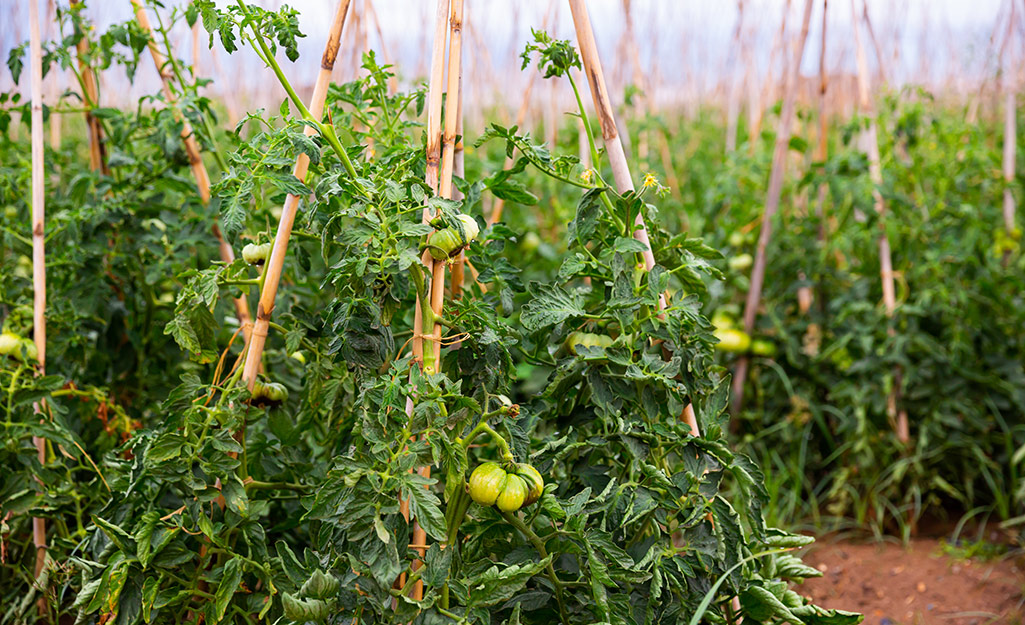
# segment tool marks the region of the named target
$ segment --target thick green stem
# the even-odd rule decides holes
[[[410,277],[412,278],[419,302],[422,321],[421,336],[425,333],[426,329],[430,328],[432,332],[436,321],[433,309],[430,304],[430,300],[424,268],[419,263],[414,263],[410,268]],[[423,364],[432,368],[435,361],[435,353],[436,345],[434,340],[425,340],[421,337],[414,337],[414,340],[421,338],[423,346]]]
[[[357,174],[353,164],[341,144],[332,126],[323,123],[314,117],[299,97],[285,75],[258,28],[249,9],[242,0],[236,0],[243,13],[249,20],[254,39],[260,50],[260,56],[274,73],[293,104],[300,113],[304,120],[314,125],[335,151],[349,175],[356,181]],[[366,189],[361,189],[364,193]]]
[[[500,435],[483,419],[462,442],[463,448],[468,448],[473,440],[482,433],[487,432],[498,445],[502,455],[503,460],[511,462],[515,459],[508,442]]]
[[[592,156],[593,169],[599,181],[605,184],[600,172],[600,162],[593,131],[576,83],[571,74],[567,71],[566,75],[572,88],[577,104],[580,116],[583,123],[585,133]],[[612,217],[624,235],[630,234],[625,224],[616,213],[607,193],[603,193],[601,197],[604,204]]]
[[[522,533],[535,548],[538,552],[543,560],[549,556],[542,540],[514,513],[502,512],[503,517],[512,525]],[[563,585],[556,575],[553,564],[549,561],[547,565],[548,576],[553,585],[563,625],[569,625],[569,619],[565,608],[563,594]]]

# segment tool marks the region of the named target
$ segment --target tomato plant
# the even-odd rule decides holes
[[[671,231],[656,209],[666,189],[651,175],[637,192],[616,193],[590,133],[593,168],[515,128],[492,124],[476,143],[456,200],[439,197],[426,181],[421,117],[427,94],[390,90],[391,69],[366,53],[362,78],[328,88],[325,115],[315,119],[295,94],[274,52],[298,59],[296,11],[196,0],[167,14],[170,22],[199,23],[227,53],[259,55],[290,95],[275,113],[250,112],[231,133],[217,133],[212,108],[183,73],[176,106],[152,107],[148,96],[134,112],[95,109],[107,133],[110,174],[85,170],[70,153],[52,153],[51,227],[54,351],[46,377],[33,378],[27,362],[5,358],[1,368],[5,480],[4,622],[24,622],[40,598],[44,619],[109,623],[251,622],[584,623],[680,622],[858,623],[860,615],[812,606],[787,584],[819,573],[788,553],[811,540],[765,526],[768,496],[759,467],[727,442],[729,375],[713,360],[714,328],[702,313],[722,255],[700,239]],[[277,254],[287,258],[259,376],[250,392],[241,378],[249,338],[232,303],[261,291]],[[134,66],[148,41],[163,47],[177,68],[162,21],[152,40],[132,23],[113,25],[89,63]],[[538,32],[523,54],[548,78],[571,81],[587,133],[591,129],[570,70],[581,66],[573,45]],[[475,275],[439,315],[429,304],[434,277],[423,265],[424,253],[444,264],[465,253]],[[190,182],[177,111],[191,122],[218,167],[209,205]],[[489,223],[482,205],[495,196],[527,208],[539,202],[528,181],[561,199],[546,219]],[[3,148],[17,166],[4,165],[0,199],[24,218],[25,146],[3,136]],[[5,330],[27,336],[29,321],[15,312],[32,298],[29,278],[4,271]],[[33,579],[32,516],[49,522],[46,579]],[[275,213],[287,196],[300,204],[287,249],[273,246]],[[4,228],[3,267],[16,267],[26,241],[17,230]],[[646,272],[633,224],[642,215],[657,263]],[[241,258],[217,262],[214,218]],[[63,11],[72,42],[89,31],[79,10]],[[413,335],[438,323],[445,331],[439,341]],[[495,166],[488,149],[515,159],[510,170]],[[70,68],[70,54],[54,42],[48,54]],[[41,460],[28,442],[34,434],[50,442]],[[297,157],[310,159],[310,176],[292,175]],[[688,405],[695,410],[700,436],[680,416]],[[422,359],[406,351],[413,340],[424,340]],[[428,350],[441,350],[437,369]],[[430,544],[414,543],[421,528]],[[437,217],[421,220],[425,204]]]

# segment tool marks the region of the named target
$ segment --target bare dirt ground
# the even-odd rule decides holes
[[[908,547],[893,543],[869,543],[844,541],[823,537],[801,555],[804,562],[821,570],[823,577],[806,581],[798,591],[813,598],[822,607],[856,611],[865,614],[865,625],[972,625],[1025,623],[1025,562],[1020,558],[1006,558],[995,560],[967,560],[943,554],[940,540],[928,538],[914,539]]]

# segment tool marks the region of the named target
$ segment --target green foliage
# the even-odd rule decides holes
[[[390,71],[367,54],[363,79],[330,88],[324,119],[313,119],[292,93],[275,118],[251,112],[233,133],[215,134],[210,107],[174,59],[181,108],[219,165],[213,203],[204,207],[187,174],[176,113],[144,99],[133,112],[96,110],[108,138],[110,175],[86,171],[74,149],[50,154],[48,209],[51,375],[38,377],[18,359],[0,361],[0,416],[4,418],[2,499],[8,558],[0,569],[4,623],[25,622],[38,595],[49,619],[128,624],[193,622],[644,623],[680,622],[857,623],[861,616],[809,606],[787,584],[818,573],[787,553],[811,540],[766,527],[762,510],[770,502],[760,468],[726,441],[729,376],[712,358],[713,330],[702,312],[721,253],[690,236],[673,234],[652,202],[665,188],[647,179],[639,191],[619,195],[606,183],[601,163],[584,173],[574,158],[496,125],[481,138],[501,152],[470,155],[460,201],[435,198],[428,186],[419,124],[425,93],[389,94]],[[231,302],[262,289],[264,276],[243,261],[216,263],[211,227],[219,218],[233,247],[272,239],[275,211],[289,195],[299,204],[263,364],[267,402],[240,383],[245,341]],[[484,200],[508,200],[514,218],[485,227],[466,252],[480,274],[438,314],[426,304],[431,283],[419,259],[433,227],[456,227],[461,214],[483,220]],[[252,45],[284,84],[285,78],[265,40],[295,52],[296,13],[196,1],[170,18],[197,21],[228,51]],[[488,461],[531,464],[544,478],[540,499],[513,513],[471,503],[465,480],[474,467]],[[32,286],[20,259],[30,243],[21,229],[4,226],[1,283],[5,325],[27,337]],[[18,224],[27,224],[28,149],[3,134],[0,198]],[[440,371],[406,355],[416,313],[444,330]],[[558,76],[578,62],[569,44],[538,35],[527,51],[541,54],[545,76]],[[47,520],[47,580],[35,580],[31,517]],[[658,264],[645,272],[633,224],[639,214],[647,222]],[[130,25],[100,35],[137,53]],[[563,344],[574,331],[605,337],[567,351]],[[300,154],[310,158],[311,175],[300,181],[288,168]],[[553,209],[535,222],[515,216],[550,200]],[[703,435],[695,437],[680,414],[692,403]],[[530,251],[523,249],[520,232],[546,237]],[[430,226],[421,222],[425,205],[440,215]],[[41,461],[34,450],[33,435],[47,441]],[[518,153],[515,167],[503,173],[497,164]],[[170,48],[161,22],[155,44]],[[120,62],[131,65],[139,58],[121,49]],[[414,544],[419,526],[430,545]]]
[[[830,147],[829,160],[815,165],[785,196],[782,223],[768,249],[769,270],[757,332],[782,347],[777,358],[754,359],[739,431],[764,466],[772,468],[775,520],[848,516],[878,532],[906,533],[922,515],[958,516],[981,505],[1001,520],[1020,515],[1025,504],[1020,459],[1013,454],[1025,444],[1025,378],[1021,304],[1023,258],[1016,243],[1004,235],[1000,210],[1004,183],[998,177],[1002,137],[986,128],[964,123],[962,111],[940,111],[924,93],[909,91],[887,99],[878,118],[884,180],[880,189],[888,214],[881,220],[874,209],[866,159],[855,146],[862,119],[843,129],[844,141]],[[760,210],[760,198],[731,191],[731,178],[745,179],[762,166],[741,156],[706,193],[730,212],[716,224],[723,247],[733,253],[754,252],[750,239],[734,246],[725,241],[732,229],[753,219]],[[890,319],[882,306],[878,238],[883,228],[889,237],[897,286],[898,311]],[[899,392],[898,409],[907,412],[911,427],[911,444],[898,442],[886,402],[895,389]],[[715,309],[738,312],[747,277],[734,274],[729,279],[735,290],[716,291]],[[806,315],[795,306],[801,288],[811,288],[815,301]],[[1010,242],[1006,265],[999,244]]]

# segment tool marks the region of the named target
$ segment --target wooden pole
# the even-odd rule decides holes
[[[264,282],[258,305],[256,321],[253,327],[244,365],[243,379],[251,391],[254,387],[261,362],[277,291],[282,273],[289,240],[300,198],[289,193],[284,202],[270,257],[266,263]],[[322,118],[331,75],[338,52],[340,40],[350,0],[339,0],[323,54],[320,68],[308,108],[312,117],[318,120]],[[298,180],[305,180],[309,165],[309,157],[304,153],[296,158],[293,174]],[[317,130],[307,125],[303,132],[311,137]]]
[[[85,117],[90,151],[90,168],[94,171],[100,171],[105,175],[110,176],[110,171],[107,163],[102,124],[92,113],[91,109],[99,106],[96,79],[91,66],[88,61],[90,45],[87,31],[83,32],[76,45],[83,99],[86,107]],[[71,0],[72,7],[80,4],[82,0]]]
[[[447,185],[439,174],[439,166],[442,160],[442,89],[445,71],[445,50],[446,36],[450,27],[461,32],[462,16],[462,0],[438,0],[437,7],[428,92],[428,103],[425,182],[437,194],[442,194],[442,184],[446,185],[445,191],[451,192],[451,167],[455,157],[451,152],[445,160],[449,177]],[[429,338],[434,344],[432,363],[424,362],[424,323],[419,295],[416,301],[414,321],[413,344],[414,360],[421,362],[429,373],[440,372],[441,348],[441,324],[433,324]],[[435,315],[441,316],[444,296],[445,261],[436,262],[426,250],[421,259],[427,273],[432,276],[429,295],[431,308]],[[426,532],[418,523],[414,523],[413,544],[426,545]],[[453,140],[458,102],[449,101],[450,116],[446,116],[446,130],[449,122],[448,117],[452,117]],[[423,599],[423,581],[417,580],[412,591],[412,596],[417,599]],[[411,416],[415,407],[414,397],[410,394],[406,399],[406,414]],[[422,223],[429,223],[435,216],[426,205],[422,213]],[[426,552],[425,548],[417,548],[420,558],[411,565],[414,571],[418,569]],[[409,518],[408,501],[402,500],[399,508],[408,522]],[[430,466],[419,467],[419,474],[430,477]],[[458,64],[455,68],[455,92],[458,93]],[[451,25],[451,21],[458,21],[458,27]],[[452,81],[450,66],[450,86]]]
[[[43,116],[42,56],[38,9],[38,3],[34,0],[29,3],[31,112],[31,151],[32,163],[31,182],[33,273],[34,300],[33,305],[33,338],[38,356],[36,375],[44,375],[46,360],[46,281],[45,258],[45,190]],[[46,521],[41,518],[33,518],[33,541],[36,549],[35,578],[41,580],[47,560]],[[46,440],[38,436],[32,436],[39,463],[46,466]],[[42,418],[43,404],[37,401],[34,405],[35,412]],[[40,598],[39,604],[41,612],[45,607],[44,598]]]
[[[886,84],[889,83],[889,72],[887,71],[885,59],[880,45],[874,31],[868,10],[867,3],[863,3],[863,17],[869,37],[872,43],[876,54],[878,70],[882,83]]]
[[[55,107],[59,103],[60,79],[63,72],[56,67],[50,71],[50,78],[47,82],[47,94],[50,105]],[[49,120],[50,140],[51,149],[60,151],[62,138],[62,115],[51,115]],[[46,23],[48,24],[47,35],[55,38],[60,35],[56,17],[56,9],[54,0],[47,0]]]
[[[462,44],[463,15],[457,23],[453,9],[453,18],[451,22],[449,61],[449,102],[455,109],[455,132],[453,151],[453,169],[451,176],[463,178],[464,174],[463,105],[464,100],[463,93],[462,58],[461,54]],[[465,251],[461,250],[452,265],[451,295],[453,300],[461,297],[464,279]],[[454,200],[461,200],[463,196],[459,189],[452,185],[449,197]],[[454,92],[452,88],[452,80],[451,75],[454,66],[457,75]],[[460,343],[453,343],[453,349],[459,349]],[[462,5],[459,12],[462,13]]]
[[[1016,168],[1016,145],[1017,141],[1016,128],[1016,108],[1017,68],[1014,62],[1014,55],[1002,59],[1005,96],[1003,158],[1002,166],[1005,185],[1003,192],[1003,217],[1005,230],[1010,236],[1015,228],[1015,221],[1016,205],[1011,189],[1011,185],[1014,180]],[[1015,21],[1015,5],[1012,1],[1006,38],[1011,39],[1012,26]],[[1003,261],[1006,266],[1009,260],[1009,253],[1005,251]]]
[[[167,59],[157,46],[148,18],[143,7],[138,0],[131,0],[139,26],[148,37],[148,46],[159,75],[165,100],[174,109],[175,117],[182,122],[181,135],[193,175],[196,181],[201,200],[204,206],[208,206],[211,198],[209,176],[201,157],[198,143],[190,123],[177,106],[177,98],[171,86],[172,74]],[[237,316],[247,343],[251,340],[251,317],[248,302],[244,296],[234,299]],[[219,254],[222,261],[230,264],[235,258],[232,248],[225,239],[215,218],[212,231],[218,242]],[[308,126],[306,131],[313,132]]]
[[[863,138],[869,162],[869,173],[873,186],[874,207],[879,217],[879,256],[884,308],[887,316],[892,317],[896,309],[895,289],[890,245],[885,226],[887,209],[880,188],[882,184],[882,172],[874,107],[871,96],[871,82],[866,55],[861,39],[855,0],[851,0],[852,22],[854,27],[858,77],[858,88],[859,106],[868,119],[868,127]],[[906,411],[898,409],[901,372],[898,367],[895,372],[895,381],[894,388],[887,400],[887,413],[894,425],[898,440],[902,443],[907,443],[910,439],[908,418]],[[895,331],[892,327],[888,330],[892,335]]]
[[[575,27],[584,69],[588,79],[593,101],[616,186],[619,193],[626,193],[634,190],[634,185],[614,117],[591,23],[584,0],[568,0]],[[648,272],[654,267],[655,263],[643,216],[639,211],[635,219],[634,238],[643,244],[645,249],[642,253],[644,268]],[[684,410],[683,416],[695,436],[700,435],[692,406],[688,404]],[[658,304],[660,311],[666,307],[665,294],[660,294]]]
[[[813,0],[805,0],[801,29],[793,59],[788,65],[788,70],[785,80],[783,105],[777,129],[772,166],[755,259],[744,311],[744,329],[749,335],[753,332],[766,270],[766,249],[771,237],[772,221],[779,207],[785,171],[786,159],[794,116],[799,70],[809,28]],[[743,356],[738,360],[732,384],[732,410],[737,413],[743,405],[743,394],[749,362],[747,357]]]
[[[819,66],[819,94],[818,103],[819,129],[817,141],[816,159],[823,163],[827,157],[828,139],[827,93],[828,89],[828,73],[826,63],[827,27],[828,0],[823,0],[823,9]],[[817,213],[820,223],[818,236],[820,241],[825,241],[826,235],[824,219],[824,204],[828,188],[826,184],[820,184],[818,192]]]

